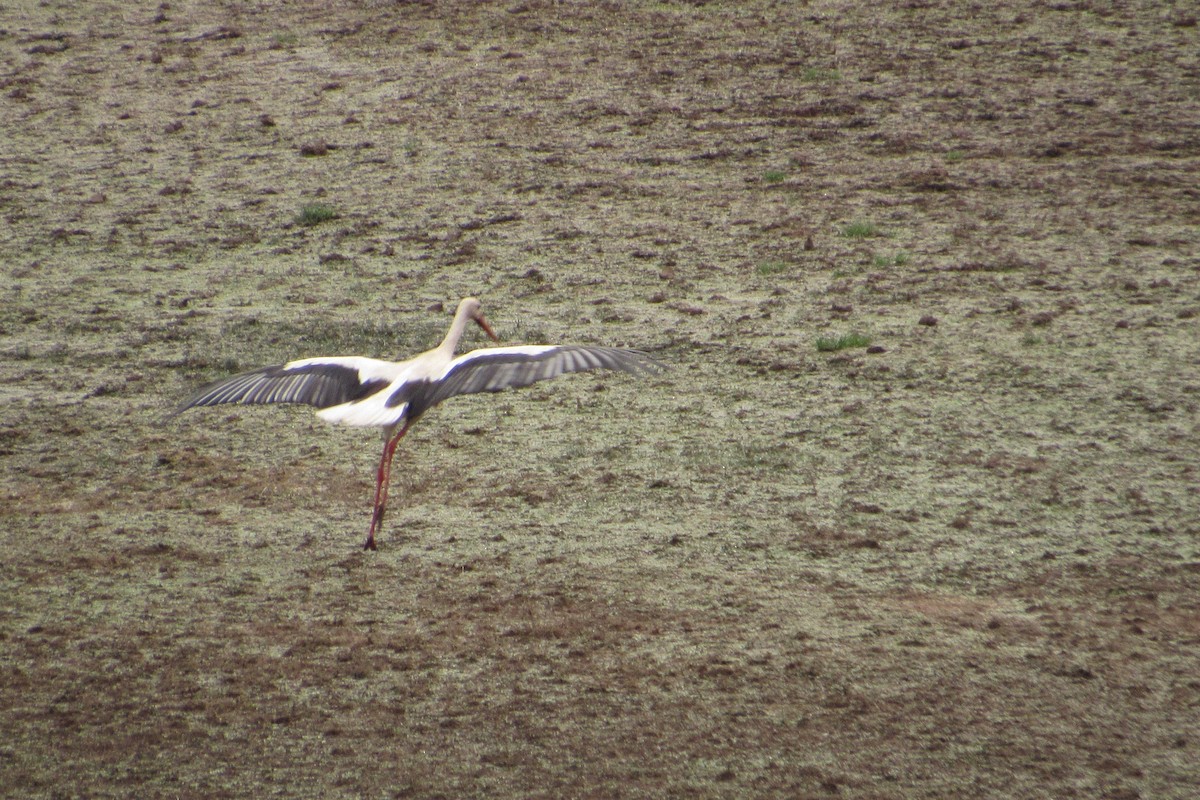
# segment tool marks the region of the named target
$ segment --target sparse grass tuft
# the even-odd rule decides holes
[[[784,261],[772,260],[758,264],[757,271],[759,275],[771,275],[780,273],[786,270],[788,266]]]
[[[818,351],[825,352],[831,352],[851,348],[865,347],[869,345],[871,341],[870,337],[859,334],[847,334],[834,338],[821,337],[817,339],[816,344]]]
[[[309,226],[313,226],[337,218],[338,214],[332,207],[322,204],[310,204],[303,206],[298,217],[297,222],[302,225]]]
[[[870,238],[880,235],[878,228],[873,223],[865,222],[855,222],[847,225],[842,229],[842,235],[847,238]]]
[[[278,49],[295,47],[299,40],[297,34],[290,32],[277,32],[272,37],[271,49]]]
[[[880,268],[892,266],[903,266],[907,264],[910,258],[907,253],[901,252],[891,256],[880,254],[875,255],[873,262],[875,267]]]
[[[841,75],[838,70],[818,67],[811,67],[805,69],[802,75],[802,79],[809,82],[829,82],[841,80]]]
[[[764,181],[768,183],[779,183],[785,180],[786,174],[780,170],[767,170],[763,176]]]
[[[962,161],[965,157],[965,153],[960,150],[952,150],[945,153],[944,157],[946,161],[952,163]]]

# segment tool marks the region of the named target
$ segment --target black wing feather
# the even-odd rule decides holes
[[[414,418],[428,409],[453,396],[484,392],[494,392],[521,387],[569,373],[601,369],[620,371],[636,375],[650,374],[662,370],[662,366],[642,351],[607,347],[575,346],[561,346],[537,354],[502,352],[490,356],[486,350],[453,366],[440,381],[430,383],[425,391],[409,398],[410,406],[409,414]]]
[[[294,403],[323,408],[362,399],[385,388],[390,382],[381,379],[361,381],[358,370],[350,366],[318,363],[287,369],[282,365],[269,366],[217,381],[202,388],[178,408],[176,412],[196,407],[224,404],[261,404]]]

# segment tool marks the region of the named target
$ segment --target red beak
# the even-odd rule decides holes
[[[482,329],[493,341],[497,342],[501,341],[495,333],[482,315],[480,315],[474,318],[477,323]]]

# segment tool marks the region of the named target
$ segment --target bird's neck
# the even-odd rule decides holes
[[[436,349],[447,357],[452,358],[454,355],[458,344],[464,334],[470,319],[467,314],[457,313],[448,332],[442,342]]]

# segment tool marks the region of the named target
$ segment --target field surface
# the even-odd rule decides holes
[[[1200,26],[1186,2],[500,2],[15,2],[0,12],[0,797],[187,798],[1191,798],[1200,796]],[[563,342],[644,348],[671,369],[658,377],[582,374],[509,393],[457,398],[428,413],[400,448],[380,551],[362,552],[380,442],[376,431],[325,426],[308,408],[230,406],[169,414],[198,385],[252,367],[321,354],[401,358],[437,343],[462,295],[477,295],[505,343]]]

